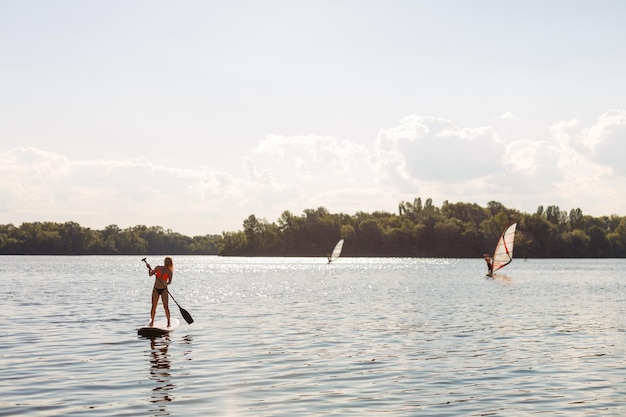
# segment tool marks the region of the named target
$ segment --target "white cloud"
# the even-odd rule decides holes
[[[435,180],[458,181],[482,177],[493,172],[494,167],[501,165],[500,157],[504,148],[497,134],[490,127],[468,128],[459,128],[449,120],[427,116],[411,116],[403,119],[399,126],[381,131],[376,141],[376,148],[380,173],[382,178],[392,178],[395,174],[404,180],[415,183],[415,180]]]
[[[609,168],[618,175],[626,175],[626,110],[610,110],[601,116],[596,124],[590,128],[582,130],[578,137],[580,141],[585,147],[591,151],[590,158],[592,161]]]
[[[238,195],[232,193],[232,184],[246,184],[245,180],[232,178],[227,174],[198,170],[167,168],[153,165],[146,161],[71,161],[62,156],[30,148],[19,148],[3,153],[0,159],[0,172],[4,179],[0,187],[2,195],[3,222],[46,221],[77,221],[87,227],[102,227],[114,223],[126,228],[137,224],[160,225],[176,230],[176,226],[191,233],[192,227],[191,222],[196,222],[198,230],[207,230],[207,226],[202,226],[202,218],[211,214],[220,216],[221,208]]]
[[[365,147],[348,141],[342,141],[336,138],[311,135],[288,137],[277,135],[268,135],[255,150],[255,160],[259,164],[272,171],[280,180],[290,184],[295,184],[299,181],[308,184],[319,184],[321,188],[353,183],[363,179],[364,174],[371,177],[369,165],[370,153]]]
[[[375,191],[376,178],[372,169],[372,156],[369,150],[364,146],[332,137],[309,135],[288,137],[279,135],[269,135],[260,142],[254,153],[254,165],[269,171],[283,187],[279,195],[274,195],[271,201],[264,201],[263,209],[271,208],[276,213],[276,217],[285,210],[298,213],[307,208],[315,208],[323,205],[330,210],[343,211],[355,211],[363,209],[363,200],[371,202],[370,207],[378,203],[386,205],[386,203],[370,197],[372,193],[381,196],[380,192]],[[365,192],[369,197],[356,197]],[[267,220],[276,220],[272,216]]]
[[[626,110],[612,110],[602,115],[593,126],[581,127],[576,120],[554,123],[549,141],[520,140],[506,144],[492,127],[461,127],[446,119],[415,115],[404,118],[396,126],[381,130],[371,148],[334,137],[309,135],[295,136],[267,135],[255,149],[227,172],[205,168],[183,168],[156,165],[148,160],[72,160],[66,156],[27,147],[7,150],[0,154],[0,224],[33,221],[76,221],[85,227],[102,228],[110,224],[127,227],[139,224],[160,226],[190,235],[240,230],[242,221],[251,214],[274,222],[285,209],[298,214],[304,209],[324,206],[332,212],[395,211],[398,203],[418,197],[431,198],[436,205],[444,200],[485,203],[494,200],[526,212],[534,212],[537,206],[555,204],[566,210],[579,207],[586,213],[598,215],[626,212],[626,201],[621,191],[626,185],[623,164],[626,133]]]

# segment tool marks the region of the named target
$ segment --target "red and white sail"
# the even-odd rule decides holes
[[[499,239],[496,246],[493,257],[493,270],[494,272],[509,264],[513,258],[513,253],[515,233],[516,229],[516,224],[514,221],[506,226]]]

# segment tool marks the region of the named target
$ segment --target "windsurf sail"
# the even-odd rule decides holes
[[[336,260],[340,257],[342,250],[344,242],[344,239],[340,239],[335,246],[331,255],[329,258],[329,262],[335,261]]]
[[[497,243],[493,257],[493,270],[494,272],[509,264],[513,258],[514,241],[516,229],[516,223],[512,222],[505,227]]]

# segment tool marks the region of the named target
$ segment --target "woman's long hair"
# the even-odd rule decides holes
[[[174,266],[172,258],[170,256],[166,256],[164,260],[164,266],[168,268],[171,272],[174,272]]]

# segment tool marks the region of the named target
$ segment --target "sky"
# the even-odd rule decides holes
[[[430,198],[437,207],[445,201],[485,205],[492,200],[529,214],[549,204],[595,216],[626,215],[626,1],[382,0],[251,1],[75,0],[0,0],[0,224],[72,221],[89,228],[155,226],[190,236],[238,231],[250,215],[275,223],[286,210],[297,216],[307,209],[326,208],[330,213],[397,212],[399,202]]]

